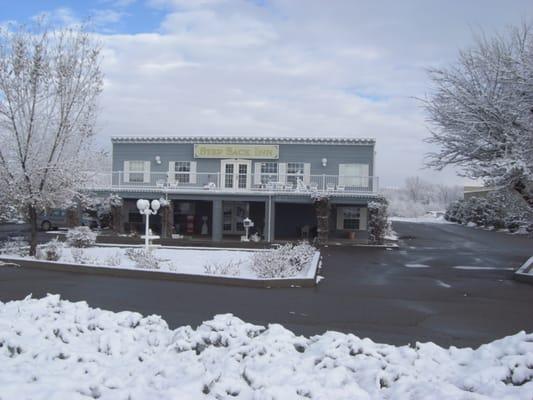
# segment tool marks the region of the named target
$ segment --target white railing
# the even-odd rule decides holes
[[[87,184],[87,189],[158,189],[162,191],[177,191],[208,190],[232,192],[252,191],[257,192],[290,192],[299,193],[303,192],[348,193],[378,193],[378,177],[366,176],[343,176],[322,174],[309,176],[297,175],[277,176],[275,179],[272,175],[261,177],[260,182],[254,174],[228,174],[216,172],[212,173],[201,172],[192,174],[177,172],[172,176],[165,172],[145,174],[141,173],[133,173],[125,174],[122,170],[110,173],[102,173],[93,175]]]

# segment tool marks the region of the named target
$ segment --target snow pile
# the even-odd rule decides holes
[[[91,308],[84,302],[73,303],[61,300],[56,294],[39,300],[31,299],[0,304],[0,399],[113,399],[256,399],[440,399],[530,399],[533,392],[533,334],[520,333],[483,346],[476,350],[451,348],[445,349],[430,343],[399,347],[375,343],[368,339],[332,332],[310,338],[298,336],[276,324],[269,325],[267,329],[244,322],[231,315],[219,315],[195,329],[187,326],[171,331],[164,320],[157,316],[144,317],[134,312],[115,313]]]

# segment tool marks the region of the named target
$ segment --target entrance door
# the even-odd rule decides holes
[[[245,230],[244,231],[243,221],[248,214],[249,210],[249,204],[244,202],[223,202],[223,233],[228,234],[243,234]]]
[[[251,181],[251,160],[222,160],[221,164],[221,168],[223,175],[223,180],[222,184],[223,188],[236,189],[249,189]]]

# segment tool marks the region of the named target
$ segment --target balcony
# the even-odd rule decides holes
[[[156,173],[126,173],[120,171],[109,173],[103,173],[92,175],[85,186],[87,190],[145,191],[170,193],[185,192],[193,193],[211,191],[213,192],[263,194],[273,193],[278,194],[303,194],[324,193],[338,195],[373,195],[378,193],[378,177],[366,176],[313,175],[304,176],[296,174],[256,176],[250,173],[238,174],[240,173],[200,172],[194,174],[177,172],[172,174],[166,172]]]

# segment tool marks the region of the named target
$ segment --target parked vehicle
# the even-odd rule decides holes
[[[54,229],[67,228],[68,226],[67,215],[67,211],[64,209],[51,209],[47,212],[44,212],[39,215],[37,221],[38,227],[43,230],[46,231]],[[98,227],[98,223],[97,219],[88,215],[84,213],[81,217],[81,226],[87,226],[93,229]]]

